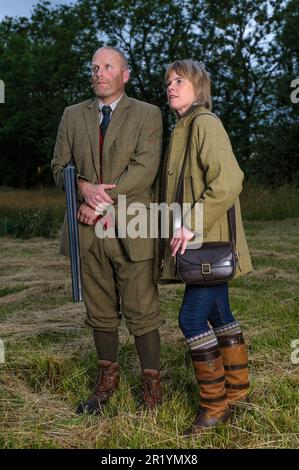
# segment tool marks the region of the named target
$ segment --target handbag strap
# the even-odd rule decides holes
[[[200,116],[207,115],[211,116],[218,120],[218,118],[212,114],[208,113],[202,113],[195,116],[191,122],[189,128],[186,147],[185,146],[184,158],[181,172],[178,184],[178,187],[176,195],[175,202],[178,202],[182,209],[183,205],[184,183],[184,174],[186,166],[188,153],[191,145],[191,139],[193,128],[193,124],[196,118]],[[234,205],[227,211],[228,215],[229,233],[230,238],[235,248],[236,244],[236,226],[235,209]],[[181,211],[181,223],[183,226],[183,215]]]

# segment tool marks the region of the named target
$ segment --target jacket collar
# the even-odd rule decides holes
[[[206,108],[204,106],[192,105],[187,111],[184,115],[179,118],[176,124],[176,128],[188,126],[195,116],[200,114],[203,113],[210,113],[210,111]]]

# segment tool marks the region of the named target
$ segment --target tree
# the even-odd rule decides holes
[[[221,118],[232,140],[233,148],[242,168],[250,178],[276,184],[291,180],[289,166],[280,182],[274,170],[281,155],[289,156],[296,149],[298,118],[295,106],[290,103],[290,77],[295,78],[298,71],[298,0],[279,2],[272,0],[218,0],[216,9],[214,0],[100,0],[78,0],[74,5],[50,8],[50,2],[42,1],[37,5],[31,18],[5,19],[0,24],[0,78],[6,82],[6,105],[0,105],[0,117],[2,124],[0,131],[1,157],[0,170],[0,184],[27,185],[52,182],[52,177],[48,166],[51,159],[58,123],[64,107],[91,97],[89,63],[95,49],[103,44],[115,45],[124,51],[130,62],[131,77],[127,90],[129,95],[158,105],[163,111],[165,129],[165,146],[174,118],[167,106],[164,86],[164,75],[168,64],[177,58],[192,58],[204,63],[213,78],[213,109]],[[289,138],[280,139],[281,133]]]
[[[1,126],[0,131],[1,153],[0,172],[1,184],[16,186],[31,186],[38,183],[47,184],[52,183],[52,176],[49,170],[49,162],[52,157],[53,148],[60,117],[65,106],[90,97],[90,79],[89,71],[90,49],[97,40],[92,28],[86,29],[90,21],[81,9],[79,16],[76,7],[62,6],[55,9],[50,9],[50,3],[44,1],[37,5],[30,20],[23,18],[15,19],[7,18],[0,23],[0,74],[6,85],[6,102],[0,109]]]

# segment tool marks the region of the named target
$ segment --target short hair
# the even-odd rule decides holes
[[[123,68],[125,69],[129,69],[128,61],[127,60],[124,54],[121,50],[116,47],[110,46],[103,46],[99,48],[94,52],[93,57],[99,51],[103,49],[110,50],[114,51],[115,52],[120,56]]]
[[[213,109],[212,108],[211,87],[211,81],[209,73],[205,69],[203,65],[191,59],[184,60],[177,60],[170,64],[167,69],[165,76],[165,81],[167,81],[171,73],[174,72],[183,77],[187,79],[192,83],[194,90],[196,100],[196,104],[203,106],[209,110]]]

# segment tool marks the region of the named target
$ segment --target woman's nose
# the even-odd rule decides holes
[[[169,83],[167,87],[167,93],[169,93],[169,92],[174,90],[174,86],[173,82],[171,83]]]

